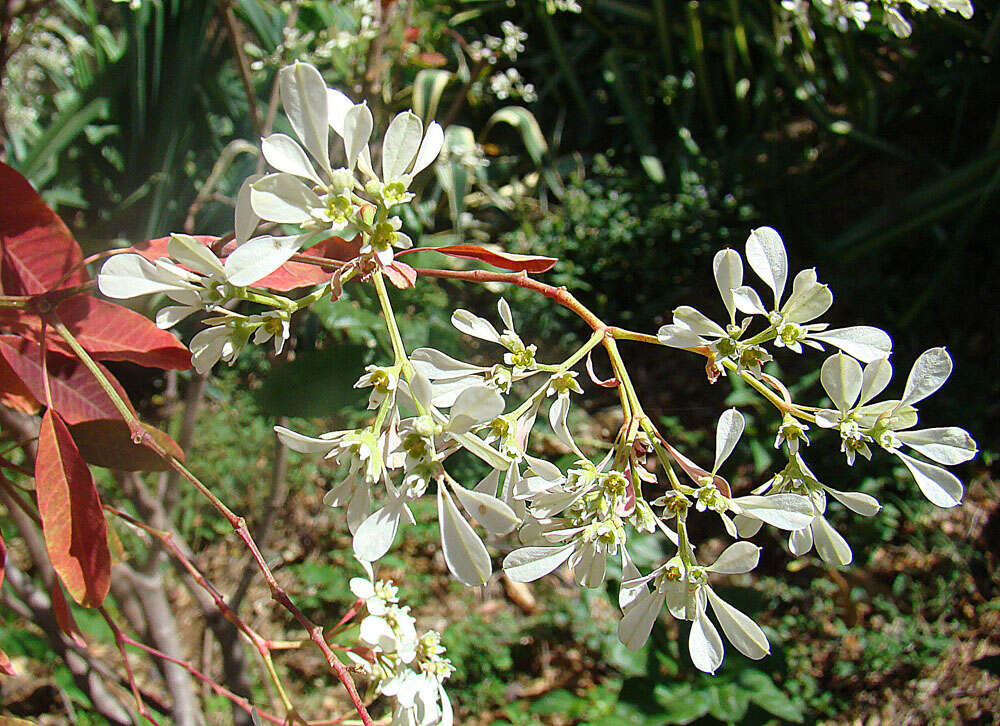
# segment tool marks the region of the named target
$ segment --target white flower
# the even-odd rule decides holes
[[[851,449],[858,446],[855,442],[860,440],[864,446],[860,451],[864,454],[867,449],[865,442],[875,442],[883,449],[897,456],[907,468],[928,500],[940,507],[954,507],[961,501],[964,491],[961,481],[946,469],[903,453],[900,448],[907,446],[923,456],[939,464],[954,465],[970,460],[977,452],[977,444],[965,430],[955,427],[909,430],[917,424],[918,418],[913,405],[933,394],[945,383],[952,370],[952,361],[945,348],[932,348],[920,355],[909,372],[902,399],[867,403],[884,390],[892,378],[892,368],[886,359],[875,361],[863,369],[850,359],[833,356],[825,362],[820,376],[824,387],[837,407],[837,411],[822,410],[817,413],[817,424],[829,428],[839,428],[850,461]]]
[[[803,344],[823,351],[823,343],[831,344],[866,363],[891,353],[891,340],[885,332],[871,326],[857,326],[827,331],[827,324],[813,324],[809,322],[826,312],[832,304],[833,297],[827,286],[819,283],[814,269],[804,270],[797,274],[794,280],[792,293],[784,304],[781,303],[788,276],[787,254],[781,236],[771,227],[762,227],[752,231],[746,243],[747,260],[753,270],[773,292],[774,304],[770,313],[754,289],[743,284],[732,289],[733,302],[736,308],[747,314],[766,316],[776,332],[775,345],[801,353]]]
[[[248,325],[257,325],[253,338],[253,344],[260,345],[273,338],[274,351],[275,355],[281,354],[285,341],[290,337],[290,322],[288,313],[281,311],[267,311],[260,315],[250,315],[247,320]]]
[[[716,439],[716,455],[712,472],[706,471],[668,445],[667,450],[681,468],[699,487],[692,491],[698,511],[713,510],[720,516],[727,531],[733,537],[737,537],[740,531],[728,513],[768,524],[777,528],[791,531],[800,529],[808,525],[813,516],[813,507],[808,498],[795,493],[783,493],[766,496],[750,495],[732,498],[725,493],[729,491],[728,483],[716,473],[734,449],[745,428],[745,418],[734,408],[723,413],[718,421]]]
[[[412,179],[434,162],[441,150],[444,140],[443,128],[436,122],[432,122],[425,131],[421,118],[411,111],[404,111],[394,117],[385,133],[382,144],[381,177],[373,170],[370,155],[362,153],[358,160],[359,169],[371,179],[365,186],[366,193],[380,198],[387,208],[408,201],[411,196],[407,192]]]
[[[623,582],[624,588],[642,588],[626,603],[618,631],[620,640],[631,650],[639,650],[648,638],[655,621],[665,603],[674,617],[692,621],[689,639],[689,650],[693,663],[702,671],[714,673],[722,663],[724,651],[718,632],[707,616],[707,606],[711,608],[729,641],[742,653],[751,659],[761,659],[770,652],[768,640],[760,627],[747,616],[719,597],[708,584],[708,573],[729,574],[744,574],[755,568],[759,560],[760,548],[742,540],[728,547],[711,566],[686,565],[678,555],[648,575]],[[652,582],[652,590],[646,590],[646,583]]]
[[[354,385],[355,388],[372,387],[372,393],[370,394],[368,408],[375,409],[388,397],[393,396],[398,384],[398,370],[394,368],[381,367],[373,365],[367,365],[364,373]]]
[[[222,360],[230,364],[234,362],[245,345],[249,336],[248,330],[243,325],[236,327],[223,323],[202,330],[193,337],[189,345],[192,356],[192,363],[199,375],[206,375],[216,363]]]

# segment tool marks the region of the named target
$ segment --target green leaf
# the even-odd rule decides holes
[[[752,669],[748,669],[740,673],[739,681],[749,692],[751,701],[758,706],[769,713],[785,720],[799,723],[803,720],[801,706],[794,702],[776,686],[769,676],[760,671]]]
[[[713,700],[708,692],[693,691],[688,683],[673,687],[659,686],[654,687],[654,696],[656,700],[662,707],[662,719],[657,723],[668,724],[688,724],[706,715],[713,705]]]
[[[710,690],[711,702],[709,713],[720,720],[730,723],[741,721],[750,705],[751,695],[746,689],[736,684],[729,683],[719,686]]]
[[[345,407],[360,405],[368,392],[353,387],[368,358],[368,349],[362,346],[341,345],[331,349],[299,354],[296,359],[283,365],[267,378],[258,393],[258,400],[262,411],[273,416],[326,417]]]

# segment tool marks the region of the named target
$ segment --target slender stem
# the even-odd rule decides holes
[[[402,366],[408,377],[411,369],[402,339],[396,322],[382,274],[378,269],[372,273],[372,278],[383,314],[392,346],[396,366]]]

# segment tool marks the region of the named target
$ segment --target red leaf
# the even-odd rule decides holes
[[[405,289],[414,287],[417,275],[416,271],[410,266],[395,259],[391,264],[382,268],[387,278],[398,288]]]
[[[0,404],[23,413],[33,414],[37,413],[41,405],[31,392],[2,356],[0,354]]]
[[[49,353],[47,359],[52,405],[69,424],[98,419],[121,418],[119,413],[92,373],[79,361],[54,353]],[[31,341],[8,335],[0,335],[0,354],[18,378],[38,401],[46,401],[38,344]],[[124,400],[128,402],[127,395],[110,371],[103,371]]]
[[[88,295],[79,295],[61,302],[56,308],[56,314],[83,347],[96,359],[110,361],[128,361],[148,367],[183,370],[191,368],[190,351],[168,331],[162,330],[147,318],[123,306],[97,299]],[[52,344],[50,348],[72,353],[68,345],[57,335],[50,334]]]
[[[75,644],[82,648],[86,648],[87,644],[74,618],[64,595],[62,588],[57,580],[53,580],[50,589],[50,600],[57,623],[61,631],[73,640]]]
[[[86,421],[70,426],[69,429],[83,459],[90,464],[107,468],[128,471],[164,471],[170,468],[169,464],[144,442],[136,445],[129,424],[121,418]],[[160,447],[180,461],[184,461],[184,453],[169,435],[151,426],[144,426],[148,436],[156,442]]]
[[[702,468],[686,457],[669,444],[665,442],[662,442],[671,456],[694,483],[700,486],[700,480],[706,477],[712,478],[715,485],[721,494],[728,498],[732,496],[731,488],[727,480],[717,474],[713,477],[711,473]]]
[[[46,546],[52,565],[73,599],[84,607],[97,607],[104,601],[109,589],[110,565],[106,523],[101,506],[100,498],[88,467],[80,455],[65,424],[55,411],[48,409],[42,417],[35,468],[36,492]]]
[[[586,368],[588,375],[593,382],[601,387],[610,388],[618,387],[620,384],[617,378],[613,377],[603,380],[598,377],[594,368],[591,352],[587,353],[586,364]]]
[[[79,246],[61,219],[46,205],[24,176],[0,161],[0,239],[0,250],[2,254],[2,279],[4,295],[38,294],[62,287],[69,287],[86,281],[90,278],[82,264],[82,255]],[[63,277],[70,269],[74,271],[59,285]]]
[[[0,673],[11,676],[16,675],[9,658],[4,651],[0,648]]]
[[[432,248],[415,248],[410,251],[419,251],[432,250],[453,257],[478,260],[503,269],[533,273],[541,273],[550,270],[558,260],[550,257],[520,254],[491,250],[475,245],[456,245]]]
[[[149,319],[123,306],[86,295],[78,295],[61,302],[54,311],[82,346],[97,360],[128,361],[148,367],[185,370],[191,368],[189,350],[170,333],[160,329]],[[38,316],[17,311],[2,311],[0,315],[0,324],[19,335],[36,342],[40,341],[41,322]],[[73,349],[50,327],[46,337],[47,349],[75,357]]]

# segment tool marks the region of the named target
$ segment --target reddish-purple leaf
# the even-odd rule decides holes
[[[92,373],[80,361],[49,351],[47,358],[48,373],[53,406],[69,424],[98,419],[121,418],[119,413]],[[35,399],[42,402],[46,401],[39,349],[37,344],[29,340],[8,335],[0,335],[0,354]],[[104,369],[105,374],[123,399],[128,402],[127,395],[110,372]]]
[[[613,388],[619,386],[619,381],[615,376],[605,380],[600,379],[597,375],[594,368],[591,352],[588,352],[586,360],[586,368],[588,375],[593,382],[602,387],[609,388]]]
[[[491,250],[475,245],[454,245],[432,248],[414,248],[409,251],[435,251],[449,256],[466,259],[478,260],[503,269],[533,273],[542,273],[551,269],[558,260],[550,257],[512,253],[496,250]]]
[[[3,295],[24,295],[39,294],[62,287],[68,287],[85,282],[89,279],[86,269],[82,266],[82,256],[79,246],[64,223],[42,200],[23,175],[0,161],[0,246],[2,270]]]
[[[12,666],[10,659],[2,649],[0,649],[0,673],[12,676],[16,674]]]
[[[74,618],[59,581],[54,579],[51,584],[50,591],[50,600],[57,623],[61,631],[70,638],[78,647],[87,648],[87,643]]]
[[[41,405],[6,361],[4,357],[0,354],[0,404],[23,413],[33,414],[37,413]]]
[[[120,418],[85,421],[68,427],[83,459],[90,464],[107,468],[128,471],[163,471],[170,468],[170,464],[146,444],[146,439],[140,444],[135,444],[129,424]],[[148,437],[157,443],[160,448],[180,461],[184,460],[183,451],[169,435],[151,426],[144,426]]]
[[[416,281],[417,275],[416,271],[410,266],[395,259],[391,264],[382,268],[385,275],[395,287],[405,289],[414,287]]]
[[[669,444],[664,442],[665,448],[678,465],[688,476],[694,483],[700,485],[700,481],[706,477],[712,478],[715,485],[721,494],[728,498],[732,496],[730,486],[726,479],[717,474],[713,477],[711,473],[696,464],[682,454]]]
[[[80,455],[64,422],[54,410],[48,409],[42,417],[35,468],[36,493],[46,547],[53,567],[73,599],[84,607],[98,607],[108,594],[110,575],[110,556],[107,537],[107,527],[97,490],[88,467]]]
[[[164,369],[191,369],[190,352],[173,334],[159,328],[147,318],[127,308],[86,295],[79,295],[62,302],[56,308],[56,314],[78,341],[95,359],[110,361],[127,361],[145,366]],[[52,339],[50,347],[71,351],[61,337],[49,334]]]

